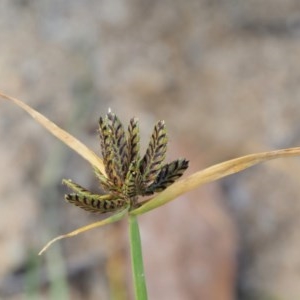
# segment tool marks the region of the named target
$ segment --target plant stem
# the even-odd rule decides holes
[[[137,217],[132,215],[129,215],[130,246],[131,260],[133,275],[133,279],[135,294],[135,300],[146,300],[148,299],[147,295],[147,291],[144,270],[142,252],[141,242],[139,228],[138,224]]]

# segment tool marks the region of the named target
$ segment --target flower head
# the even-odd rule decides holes
[[[183,175],[184,171],[188,168],[188,161],[185,159],[178,159],[170,163],[164,164],[167,147],[167,137],[165,125],[164,121],[158,121],[155,125],[146,152],[142,158],[140,155],[140,143],[139,124],[137,118],[132,118],[126,131],[119,119],[115,114],[109,111],[104,118],[100,117],[99,122],[99,134],[105,173],[94,167],[95,173],[105,194],[94,194],[70,180],[63,180],[64,183],[75,192],[64,196],[67,201],[88,211],[102,213],[114,211],[128,207],[132,209],[139,206],[138,197],[150,195],[165,189]]]

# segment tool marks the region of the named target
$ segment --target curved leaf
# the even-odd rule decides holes
[[[137,215],[145,213],[153,209],[165,204],[179,196],[200,186],[205,183],[211,182],[216,180],[241,171],[257,164],[270,160],[285,157],[300,156],[300,147],[293,148],[290,148],[272,151],[252,154],[226,161],[197,172],[186,178],[175,183],[140,207],[130,212],[130,214]]]
[[[127,214],[129,207],[128,207],[113,215],[112,216],[98,222],[93,223],[79,228],[67,234],[61,235],[49,241],[39,253],[39,255],[43,254],[53,243],[59,240],[66,238],[72,237],[81,233],[92,229],[98,227],[113,223],[120,220]]]
[[[92,151],[86,146],[70,134],[59,127],[44,116],[20,100],[9,96],[1,92],[0,93],[0,97],[1,97],[12,102],[21,108],[29,114],[33,119],[39,123],[51,133],[60,140],[72,149],[89,162],[93,166],[100,170],[101,172],[105,174],[104,166],[102,160]]]

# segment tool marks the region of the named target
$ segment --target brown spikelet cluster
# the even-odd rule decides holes
[[[124,208],[135,208],[138,204],[138,196],[142,196],[151,195],[157,192],[161,192],[183,175],[184,171],[188,168],[188,161],[185,159],[179,159],[170,163],[164,164],[168,141],[164,122],[160,121],[155,124],[145,155],[140,158],[140,139],[138,119],[132,118],[126,131],[117,116],[110,111],[105,117],[99,119],[99,129],[100,143],[105,170],[106,174],[102,174],[99,169],[94,169],[96,175],[102,188],[107,193],[102,195],[98,194],[94,194],[75,183],[70,180],[63,180],[64,185],[65,184],[75,192],[64,196],[67,201],[88,211],[102,213],[114,211]]]

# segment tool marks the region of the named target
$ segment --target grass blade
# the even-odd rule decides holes
[[[294,148],[290,148],[272,151],[253,154],[248,155],[220,163],[212,166],[203,170],[199,171],[188,177],[175,183],[140,207],[130,212],[131,215],[137,215],[145,213],[153,209],[165,204],[179,196],[200,186],[203,184],[214,181],[227,176],[241,171],[255,165],[266,161],[285,157],[300,156],[300,147],[296,147]]]
[[[79,228],[71,232],[57,237],[48,242],[44,247],[39,253],[39,255],[43,254],[53,243],[59,240],[66,238],[72,237],[81,233],[95,228],[98,227],[113,223],[120,220],[121,219],[127,214],[129,208],[127,208],[115,214],[110,217],[107,218],[98,222],[93,223]]]
[[[70,134],[59,127],[44,116],[20,100],[9,96],[1,92],[0,93],[0,97],[1,97],[12,102],[21,108],[29,114],[33,119],[39,123],[51,133],[76,152],[90,163],[101,171],[101,173],[105,174],[103,163],[101,159],[92,151],[82,143]]]

